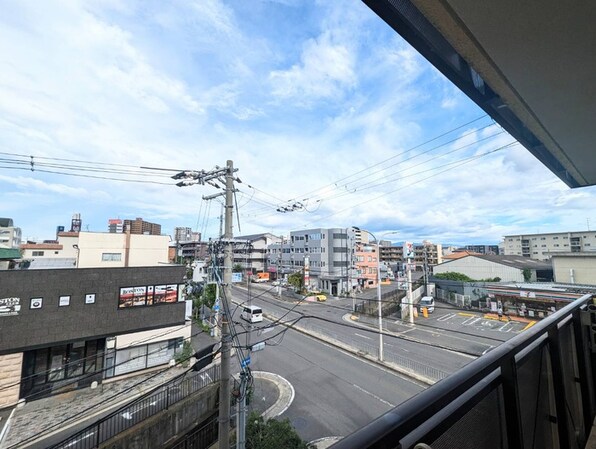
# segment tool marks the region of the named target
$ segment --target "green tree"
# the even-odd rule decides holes
[[[297,291],[302,291],[304,286],[304,280],[303,273],[301,271],[290,274],[288,277],[288,283],[293,286],[294,286]]]
[[[525,282],[530,282],[532,277],[532,270],[528,268],[526,268],[522,270],[523,277]]]
[[[189,366],[190,359],[194,352],[190,342],[187,340],[185,340],[181,351],[176,353],[174,358],[175,362],[185,368]]]
[[[233,265],[232,271],[235,272],[242,272],[243,270],[242,265],[238,263],[237,263]]]
[[[436,278],[440,279],[456,281],[465,282],[473,282],[474,280],[466,275],[461,273],[455,272],[448,272],[444,273],[439,273],[432,275]]]
[[[256,412],[252,412],[248,418],[246,430],[246,449],[272,449],[276,448],[293,449],[308,449],[312,447],[302,440],[293,428],[287,418],[281,421],[274,419],[270,419],[266,420]]]

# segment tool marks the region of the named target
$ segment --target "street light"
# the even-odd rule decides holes
[[[376,243],[377,247],[377,287],[378,313],[379,340],[379,356],[378,354],[379,361],[383,361],[383,344],[382,321],[382,312],[381,289],[380,260],[380,248],[379,241],[372,232],[355,227],[353,229],[368,233],[373,238]]]

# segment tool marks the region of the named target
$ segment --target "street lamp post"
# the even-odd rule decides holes
[[[383,343],[382,320],[382,312],[381,289],[380,262],[380,247],[379,242],[373,233],[369,231],[354,227],[354,229],[364,232],[368,233],[373,238],[376,243],[377,247],[377,271],[376,269],[377,277],[377,290],[378,312],[379,341],[379,353],[378,357],[379,361],[383,361]]]

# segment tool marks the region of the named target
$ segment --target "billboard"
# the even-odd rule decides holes
[[[0,298],[0,317],[4,316],[8,316],[17,315],[20,311],[21,307],[20,302],[20,298],[16,297],[9,297],[7,298]]]
[[[128,287],[124,287],[120,288],[118,304],[118,308],[124,308],[140,306],[150,306],[165,303],[174,303],[185,300],[182,293],[185,284],[163,284],[161,285],[140,286]]]
[[[414,246],[412,242],[404,242],[403,247],[403,259],[406,260],[410,261],[415,258],[414,257]]]

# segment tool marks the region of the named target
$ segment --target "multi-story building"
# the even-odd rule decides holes
[[[499,255],[499,245],[466,245],[465,250],[473,252],[478,254],[497,255]]]
[[[161,225],[152,223],[145,221],[141,218],[136,218],[135,220],[131,220],[125,219],[123,224],[124,232],[129,232],[132,234],[142,234],[157,235],[161,235]]]
[[[581,231],[577,232],[570,232],[548,233],[516,235],[508,235],[504,237],[504,255],[508,255],[521,256],[544,261],[550,259],[551,253],[562,252],[583,252],[596,251],[596,231]]]
[[[116,219],[109,219],[108,222],[108,232],[113,233],[122,233],[124,229],[123,220],[118,218]]]
[[[201,233],[192,231],[192,228],[188,227],[175,227],[174,232],[174,240],[177,242],[195,242],[201,240]]]
[[[355,271],[354,275],[360,288],[373,288],[377,286],[378,272],[377,274],[378,267],[377,266],[378,262],[379,246],[374,244],[357,243],[355,246],[354,257],[354,263]]]
[[[68,268],[72,267],[85,268],[93,268],[151,266],[168,263],[168,254],[169,236],[122,233],[66,232],[59,232],[57,243],[29,243],[21,245],[24,261],[28,262],[28,268]]]
[[[280,272],[286,274],[298,271],[305,271],[307,288],[324,290],[333,295],[338,295],[350,291],[357,283],[353,266],[354,256],[354,245],[359,231],[352,228],[317,228],[308,230],[292,231],[288,240],[269,246],[269,264]],[[361,233],[363,238],[365,233]]]
[[[234,265],[240,265],[245,273],[252,272],[252,273],[265,272],[277,272],[277,265],[270,267],[270,248],[280,244],[282,237],[274,235],[270,233],[263,233],[261,234],[248,235],[235,237],[235,240],[239,242],[233,245],[233,261]]]
[[[21,229],[14,226],[13,220],[9,218],[0,218],[0,248],[16,248],[18,249],[21,242]]]
[[[416,266],[416,268],[422,270],[425,264],[431,267],[436,265],[442,263],[443,259],[442,244],[433,244],[433,243],[425,240],[421,243],[414,244],[414,258],[413,262]],[[403,253],[403,245],[399,244],[400,245],[385,246],[381,245],[380,252],[381,261],[391,265],[397,264],[401,264],[404,262]]]

